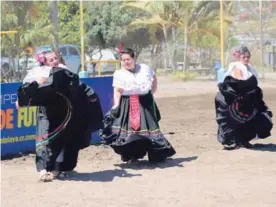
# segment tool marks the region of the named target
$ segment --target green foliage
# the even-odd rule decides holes
[[[14,38],[10,35],[5,35],[2,40],[1,45],[1,50],[5,52],[11,50],[11,45],[15,46],[12,56],[18,55],[22,50],[28,46],[33,46],[49,41],[49,34],[52,30],[48,16],[46,16],[47,2],[30,2],[32,1],[18,2],[11,1],[9,2],[2,2],[1,9],[2,16],[1,17],[1,31],[9,31],[14,30],[18,31]]]
[[[59,30],[59,42],[65,44],[75,44],[79,45],[80,43],[80,18],[79,1],[59,1],[58,4],[58,10]]]
[[[121,7],[123,2],[88,2],[90,3],[87,7],[87,13],[85,16],[85,23],[86,37],[88,45],[96,47],[103,48],[116,47],[120,42],[124,43],[125,47],[133,47],[137,51],[141,51],[142,48],[150,44],[149,33],[146,27],[139,27],[132,30],[125,29],[126,27],[139,13],[134,11],[128,12],[124,11]]]
[[[97,46],[101,48],[105,48],[109,46],[114,46],[122,36],[123,31],[121,27],[125,25],[131,18],[130,14],[126,14],[120,12],[120,2],[91,2],[90,6],[87,10],[88,14],[86,16],[85,23],[86,37],[88,40],[88,44]]]
[[[160,58],[162,61],[166,59],[174,60],[173,54],[180,51],[177,47],[177,42],[184,43],[195,48],[208,49],[217,49],[219,45],[219,2],[202,0],[200,1],[114,1],[84,1],[85,45],[93,50],[97,48],[112,48],[117,46],[122,42],[125,47],[131,47],[135,49],[138,54],[145,47],[158,48],[152,53],[157,57],[164,54],[163,49],[167,54]],[[1,47],[2,51],[20,54],[27,45],[33,47],[51,43],[51,35],[56,33],[52,25],[50,18],[51,9],[49,1],[3,1],[1,7],[1,30],[16,30],[20,32],[15,37],[6,35],[2,39]],[[58,35],[59,43],[63,44],[68,43],[80,45],[80,18],[79,1],[57,1],[58,13],[58,20],[59,28]],[[228,0],[225,4],[225,27],[231,23],[231,15],[232,3]],[[228,41],[230,45],[234,45],[235,41],[232,39]]]
[[[184,81],[191,80],[197,77],[199,74],[195,72],[186,72],[178,70],[173,72],[170,75],[171,78],[175,80],[179,80]]]
[[[183,50],[183,59],[186,66],[187,48],[191,47],[204,49],[209,48],[218,48],[220,35],[219,20],[219,2],[207,1],[179,1],[177,2],[173,1],[169,2],[157,1],[150,1],[146,2],[142,1],[137,2],[128,2],[124,4],[124,8],[132,8],[140,11],[144,11],[148,16],[144,16],[139,18],[134,18],[130,24],[129,27],[140,25],[146,26],[150,31],[152,43],[162,45],[162,51],[164,63],[164,67],[167,67],[167,62],[171,62],[171,67],[174,67],[175,54],[177,49],[177,42],[185,44]],[[232,8],[232,2],[224,2],[225,12],[224,23],[226,28],[232,23],[231,18],[229,18]],[[161,51],[157,51],[159,54]]]

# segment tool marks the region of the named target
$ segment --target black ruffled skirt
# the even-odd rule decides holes
[[[252,140],[257,137],[261,139],[264,139],[271,136],[271,131],[273,126],[272,119],[273,114],[265,104],[262,100],[261,100],[258,108],[252,108],[251,105],[247,105],[243,106],[244,110],[242,111],[250,111],[249,116],[247,117],[243,117],[241,111],[235,107],[235,103],[228,105],[220,91],[218,92],[215,99],[216,111],[216,120],[218,124],[218,129],[217,138],[220,143],[224,145],[231,145],[241,143],[246,143]]]
[[[172,156],[176,153],[174,149],[167,139],[164,136],[160,130],[158,122],[159,122],[161,118],[160,113],[155,102],[151,93],[147,93],[149,94],[139,96],[140,110],[140,128],[136,131],[132,129],[130,122],[130,96],[122,96],[121,98],[120,105],[115,109],[111,109],[106,115],[104,119],[104,129],[100,130],[100,136],[104,139],[105,143],[111,146],[117,154],[120,154],[123,161],[135,160],[143,158],[147,153],[149,161],[153,162],[157,162],[165,160],[168,157]]]

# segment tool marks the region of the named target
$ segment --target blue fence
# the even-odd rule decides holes
[[[33,151],[35,151],[35,144],[36,118],[36,107],[22,108],[18,110],[16,109],[15,104],[17,97],[17,89],[23,83],[6,83],[1,85],[1,149],[1,157],[4,156]],[[112,104],[112,97],[113,93],[112,88],[112,77],[102,77],[98,78],[90,78],[82,79],[82,81],[94,89],[100,98],[104,114],[111,108]],[[94,133],[91,138],[91,142],[95,144],[99,142],[100,138],[99,139],[98,133]]]

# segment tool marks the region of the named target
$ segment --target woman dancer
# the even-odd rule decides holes
[[[251,148],[254,146],[249,142],[256,137],[263,139],[271,136],[270,132],[273,126],[271,118],[272,118],[272,113],[263,101],[263,95],[262,91],[258,86],[257,73],[249,62],[251,54],[247,47],[243,46],[238,51],[233,52],[238,61],[231,63],[226,73],[223,83],[219,84],[219,91],[215,98],[216,116],[216,120],[218,124],[218,141],[226,148],[237,148],[242,147],[247,148]]]
[[[100,130],[100,136],[113,148],[116,153],[121,155],[122,161],[131,162],[143,158],[148,153],[149,161],[154,162],[162,161],[175,154],[175,150],[160,131],[159,122],[161,118],[159,111],[153,97],[153,93],[155,93],[157,89],[157,79],[153,70],[144,64],[137,64],[136,65],[134,51],[128,47],[121,55],[123,67],[121,70],[117,70],[114,74],[113,80],[114,94],[114,104],[111,110],[107,114],[104,120],[105,129]]]
[[[78,76],[72,73],[57,61],[56,54],[51,53],[41,56],[45,58],[39,59],[41,63],[41,68],[34,69],[32,75],[28,74],[24,81],[24,85],[18,89],[19,103],[20,106],[38,106],[37,113],[36,165],[39,172],[41,181],[51,181],[58,176],[64,171],[71,171],[76,167],[79,150],[89,146],[91,138],[91,134],[102,127],[102,111],[97,94],[90,88],[79,81]]]

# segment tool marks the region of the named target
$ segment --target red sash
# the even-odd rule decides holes
[[[132,128],[136,131],[140,128],[140,109],[139,96],[137,95],[130,95],[130,123]]]

